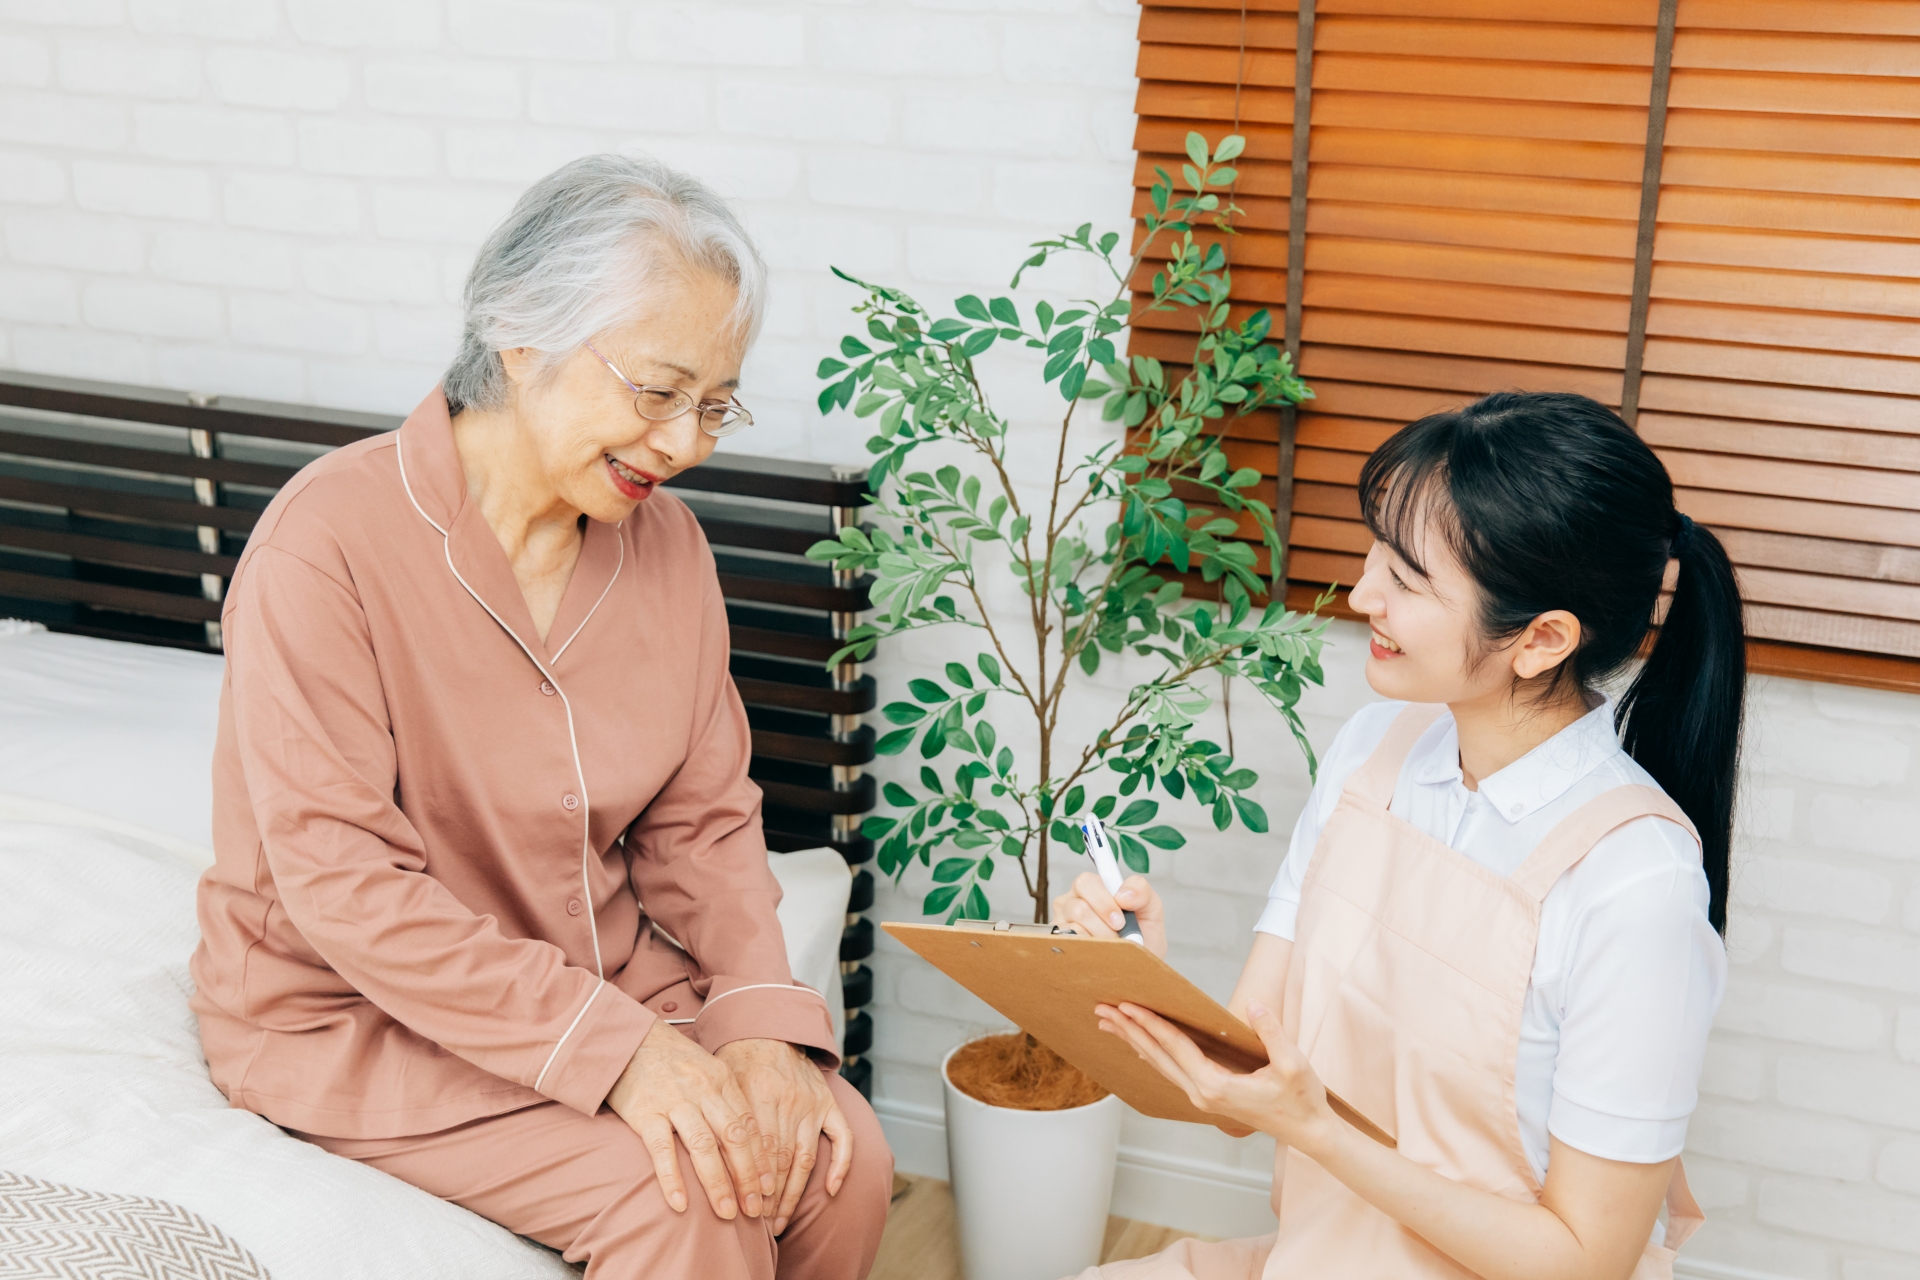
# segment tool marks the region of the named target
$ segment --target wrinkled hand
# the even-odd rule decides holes
[[[749,1217],[761,1216],[777,1185],[772,1162],[764,1149],[759,1123],[728,1066],[661,1019],[655,1022],[607,1098],[607,1104],[638,1134],[647,1148],[662,1192],[675,1212],[684,1212],[689,1204],[675,1148],[675,1133],[687,1150],[714,1212],[723,1219],[733,1219],[741,1205]]]
[[[766,1203],[776,1237],[786,1229],[817,1161],[819,1139],[823,1131],[833,1144],[833,1161],[827,1173],[827,1193],[837,1196],[853,1161],[851,1128],[837,1104],[819,1067],[801,1050],[786,1042],[767,1039],[745,1039],[725,1044],[715,1056],[730,1069],[756,1117],[761,1144],[773,1167],[775,1186]]]
[[[1248,1005],[1249,1023],[1260,1037],[1269,1055],[1269,1065],[1247,1075],[1230,1071],[1207,1057],[1182,1030],[1147,1009],[1126,1003],[1096,1006],[1101,1028],[1126,1040],[1140,1057],[1182,1089],[1195,1107],[1266,1133],[1311,1157],[1337,1139],[1342,1122],[1329,1106],[1325,1088],[1276,1015],[1258,1002]]]
[[[1117,938],[1123,919],[1121,910],[1134,911],[1147,949],[1163,959],[1167,953],[1166,923],[1162,900],[1144,876],[1129,876],[1116,893],[1109,891],[1100,877],[1090,872],[1083,872],[1076,877],[1070,890],[1053,900],[1051,920],[1069,926],[1085,937]]]

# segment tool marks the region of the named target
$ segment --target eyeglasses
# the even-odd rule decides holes
[[[718,438],[732,435],[752,424],[753,418],[748,410],[737,403],[697,404],[685,391],[670,387],[636,385],[589,343],[585,347],[634,393],[634,409],[642,418],[651,421],[671,421],[690,411],[696,411],[699,429],[708,436]]]

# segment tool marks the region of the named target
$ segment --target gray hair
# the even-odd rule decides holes
[[[663,271],[683,266],[706,270],[735,288],[732,319],[744,343],[751,343],[761,323],[767,289],[765,264],[728,204],[701,181],[649,157],[612,154],[589,155],[568,163],[529,188],[479,250],[463,291],[464,321],[459,349],[443,380],[451,409],[500,407],[507,400],[508,382],[499,352],[524,346],[542,354],[535,376],[544,377],[593,337],[627,321],[638,310],[649,283]]]

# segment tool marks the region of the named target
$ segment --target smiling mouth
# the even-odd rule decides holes
[[[631,468],[608,453],[606,459],[615,484],[622,494],[630,499],[643,500],[650,495],[660,478]]]
[[[1380,653],[1396,655],[1403,653],[1403,649],[1396,643],[1375,629],[1371,631],[1371,639],[1372,647]]]

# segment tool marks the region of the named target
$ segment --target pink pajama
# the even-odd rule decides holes
[[[473,1121],[437,1133],[397,1138],[350,1139],[300,1134],[328,1151],[366,1163],[562,1252],[568,1262],[586,1264],[586,1280],[863,1280],[874,1261],[891,1194],[893,1160],[872,1109],[836,1074],[828,1080],[854,1132],[854,1163],[837,1197],[824,1190],[833,1145],[823,1137],[816,1169],[785,1232],[775,1239],[770,1219],[716,1217],[700,1187],[683,1147],[680,1164],[691,1202],[686,1213],[674,1213],[658,1188],[649,1155],[637,1135],[609,1109],[588,1117],[555,1101]]]

